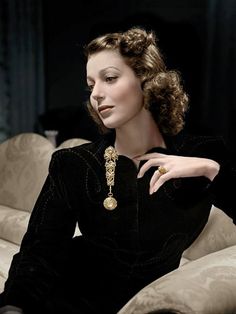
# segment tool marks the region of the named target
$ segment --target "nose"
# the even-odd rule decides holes
[[[98,96],[92,96],[94,100],[96,100],[99,104],[104,98],[104,96],[100,96],[96,95]]]
[[[95,84],[94,86],[91,94],[92,98],[98,102],[101,102],[104,98],[104,94],[101,88],[101,87],[98,86],[98,84]]]

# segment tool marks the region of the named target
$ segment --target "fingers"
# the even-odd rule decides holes
[[[154,173],[150,181],[149,193],[150,195],[156,192],[165,182],[171,178],[170,174],[167,173],[163,174],[157,169]]]
[[[140,178],[144,175],[146,171],[148,171],[151,167],[155,166],[155,167],[163,165],[164,161],[165,160],[167,156],[165,154],[153,153],[149,153],[151,154],[147,154],[133,158],[139,161],[143,160],[147,160],[147,162],[141,167],[137,177]]]
[[[168,172],[164,174],[161,174],[157,169],[153,175],[150,181],[150,185],[149,192],[151,194],[155,193],[164,183],[170,179],[171,179],[171,175]]]
[[[154,192],[154,188],[155,184],[159,179],[161,175],[159,171],[157,170],[156,170],[153,175],[150,181],[149,194],[152,194]]]
[[[142,167],[141,167],[137,176],[139,178],[143,177],[144,174],[152,167],[157,167],[157,170],[154,173],[150,181],[150,184],[149,193],[152,194],[156,192],[164,182],[168,180],[169,175],[167,175],[167,171],[165,174],[166,169],[165,169],[164,165],[167,161],[169,156],[165,155],[166,154],[154,153],[149,153],[151,154],[147,154],[140,156],[135,157],[135,159],[140,161],[143,160],[147,160]],[[159,166],[161,170],[158,170]]]
[[[141,178],[150,168],[155,166],[156,167],[163,165],[164,161],[159,159],[160,158],[156,158],[154,159],[150,159],[141,167],[137,176],[139,178]]]
[[[153,181],[152,185],[152,187],[150,183],[150,192],[149,190],[150,195],[156,192],[157,192],[157,191],[164,183],[170,179],[171,179],[171,175],[170,177],[169,173],[167,173],[163,175],[158,176],[160,177],[156,179],[158,180]]]

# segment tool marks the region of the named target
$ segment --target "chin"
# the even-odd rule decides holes
[[[104,126],[109,129],[114,129],[119,127],[119,123],[115,122],[113,122],[103,121]]]
[[[107,119],[102,119],[102,121],[105,127],[109,129],[117,129],[122,127],[126,125],[129,120],[125,117],[122,117],[124,116],[118,118],[117,116],[115,119],[114,115],[113,117],[107,117]]]
[[[108,129],[115,129],[118,127],[113,125],[114,124],[104,124],[104,126]]]

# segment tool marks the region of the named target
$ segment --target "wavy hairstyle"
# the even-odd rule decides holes
[[[184,119],[185,113],[188,107],[188,97],[182,87],[180,74],[176,71],[171,71],[167,70],[161,53],[157,45],[157,39],[153,31],[148,32],[142,28],[134,27],[122,33],[109,33],[92,40],[85,48],[85,54],[87,58],[96,53],[106,49],[118,51],[125,61],[127,65],[131,67],[135,73],[140,79],[144,97],[144,105],[146,109],[150,110],[161,132],[170,135],[174,135],[181,131],[184,125]],[[105,132],[108,130],[104,125],[88,101],[87,103],[89,112],[102,131]]]

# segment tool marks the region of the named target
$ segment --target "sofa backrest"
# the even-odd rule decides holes
[[[47,138],[35,133],[22,133],[11,138],[0,144],[0,239],[19,245],[26,230],[30,216],[32,210],[48,173],[48,168],[52,153],[56,150],[63,148],[77,146],[90,141],[79,138],[68,139],[59,146],[55,148]],[[80,234],[78,226],[75,231],[75,236]]]
[[[89,141],[82,139],[74,139],[68,140],[60,145],[59,147],[55,148],[49,140],[39,134],[33,133],[21,133],[11,138],[0,144],[0,204],[25,211],[31,212],[37,198],[40,192],[48,172],[48,168],[52,153],[61,148],[69,147],[79,145]]]

